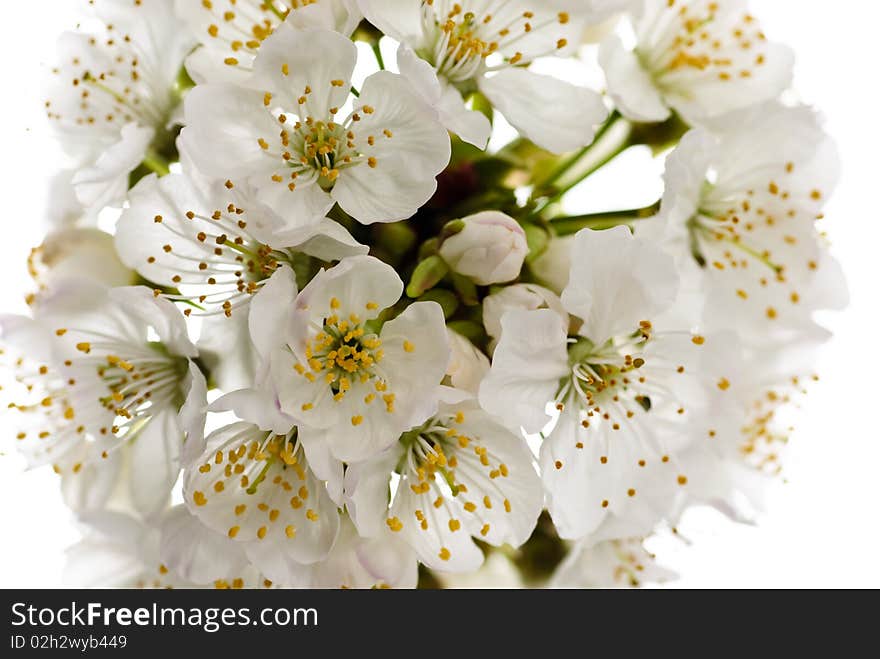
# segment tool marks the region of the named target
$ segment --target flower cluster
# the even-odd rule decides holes
[[[31,255],[30,315],[0,317],[13,441],[34,467],[49,465],[60,475],[63,497],[83,525],[83,540],[70,551],[71,575],[88,584],[196,587],[390,587],[491,585],[499,571],[528,586],[627,586],[667,578],[643,542],[696,505],[712,505],[740,520],[754,513],[767,482],[777,478],[790,430],[785,416],[812,378],[810,354],[827,336],[815,313],[846,305],[846,288],[822,229],[823,209],[838,176],[835,149],[815,110],[787,102],[794,57],[769,39],[742,0],[91,0],[79,29],[61,36],[44,107],[70,162],[53,183],[52,230]],[[639,145],[666,159],[665,192],[654,206],[631,210],[572,215],[572,191],[623,152]],[[546,73],[561,59],[578,67],[602,66],[607,88],[602,93]]]

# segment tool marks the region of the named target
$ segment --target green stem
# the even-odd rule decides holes
[[[352,94],[357,98],[361,97],[360,96],[360,93],[353,85],[350,90],[351,94]]]
[[[142,164],[154,173],[161,177],[170,174],[170,164],[168,160],[151,148],[146,153]]]
[[[568,217],[562,217],[550,221],[557,235],[562,236],[572,235],[585,228],[597,230],[602,230],[624,225],[629,225],[635,222],[655,216],[660,211],[660,201],[643,208],[621,211],[606,212]]]
[[[548,186],[552,186],[587,154],[593,149],[596,143],[600,141],[611,128],[616,120],[620,118],[619,112],[615,110],[609,116],[597,132],[592,143],[573,154],[560,165],[546,180],[544,184]]]
[[[372,44],[372,49],[375,55],[379,68],[384,71],[386,68],[383,56],[381,50],[380,42],[376,40],[376,42]]]
[[[633,144],[633,125],[615,111],[598,132],[593,143],[575,154],[553,173],[546,184],[540,187],[551,190],[548,197],[534,214],[539,214],[558,201],[571,190],[614,159]]]

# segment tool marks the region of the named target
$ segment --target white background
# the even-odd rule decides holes
[[[682,575],[677,587],[880,587],[878,484],[880,449],[877,339],[880,230],[880,148],[874,48],[880,19],[880,4],[863,0],[836,0],[831,12],[827,0],[753,0],[752,6],[771,38],[790,43],[798,53],[797,88],[804,101],[821,107],[828,118],[828,127],[840,144],[845,169],[843,182],[829,209],[827,227],[849,278],[853,304],[848,312],[829,321],[837,336],[821,356],[821,381],[809,397],[786,469],[788,481],[773,493],[768,511],[755,527],[738,526],[709,511],[696,511],[680,528],[693,544],[665,538],[653,545],[660,561]],[[61,163],[44,121],[40,83],[43,63],[51,64],[56,34],[73,25],[70,0],[15,3],[15,18],[0,25],[0,184],[2,188],[0,225],[0,311],[24,312],[23,295],[30,287],[25,268],[28,249],[40,242],[47,203],[46,182]],[[0,587],[48,587],[60,585],[64,548],[77,538],[68,513],[61,507],[56,476],[45,470],[24,473],[16,455],[0,456]],[[645,181],[648,201],[659,183]],[[13,432],[0,419],[0,434]]]

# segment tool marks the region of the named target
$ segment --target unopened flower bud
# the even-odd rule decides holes
[[[459,231],[444,240],[440,248],[440,254],[452,270],[471,279],[479,285],[488,285],[512,281],[519,276],[528,248],[525,231],[514,219],[502,213],[490,211],[477,214],[456,222]]]

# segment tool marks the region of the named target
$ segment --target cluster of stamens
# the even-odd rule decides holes
[[[208,506],[210,498],[222,495],[224,504],[231,506],[232,518],[238,522],[227,529],[228,538],[248,540],[264,540],[281,522],[285,525],[281,531],[288,540],[297,538],[297,529],[286,512],[274,507],[282,501],[290,510],[302,513],[308,522],[316,523],[320,516],[309,504],[316,496],[309,486],[303,451],[294,430],[286,435],[262,433],[254,427],[245,431],[239,443],[227,446],[227,450],[217,450],[213,458],[198,467],[199,474],[209,475],[213,482],[209,491],[195,490],[191,498],[197,508]],[[252,532],[252,537],[241,535],[245,526]]]
[[[181,382],[187,368],[186,358],[170,356],[160,345],[146,344],[142,346],[124,345],[98,333],[94,333],[95,341],[80,341],[75,346],[81,357],[65,361],[65,367],[93,368],[97,378],[95,382],[79,383],[79,387],[92,387],[95,400],[99,406],[113,415],[115,421],[113,425],[100,427],[97,432],[101,435],[113,435],[123,438],[140,430],[158,409],[171,405],[179,406],[182,402]],[[57,329],[56,334],[61,338],[67,333],[67,329]]]
[[[824,217],[820,210],[824,197],[822,191],[815,188],[811,190],[807,201],[790,191],[789,185],[797,167],[794,162],[788,162],[778,176],[769,180],[763,189],[754,188],[718,201],[710,201],[712,193],[688,224],[695,244],[702,252],[695,255],[702,265],[719,272],[731,270],[751,275],[753,281],[762,289],[789,283],[789,273],[795,266],[805,266],[807,271],[817,271],[818,263],[811,258],[801,265],[791,260],[796,257],[799,239],[796,223],[811,223]],[[793,306],[801,303],[801,294],[793,289],[788,292],[788,300]],[[779,316],[779,309],[770,305],[764,311],[767,319],[774,320]],[[751,297],[746,284],[736,290],[737,297],[745,301]],[[805,211],[806,204],[815,205],[815,212]],[[786,251],[792,252],[795,256],[787,256]]]
[[[121,34],[113,24],[106,24],[106,37],[90,36],[84,40],[85,51],[71,57],[70,62],[64,62],[51,70],[54,75],[64,79],[64,85],[69,84],[76,95],[76,102],[45,100],[45,107],[48,118],[69,127],[96,127],[105,126],[117,130],[134,121],[160,130],[166,125],[175,101],[174,88],[154,89],[139,55],[137,46],[129,34]],[[106,70],[91,70],[84,62],[105,61],[111,63]]]
[[[793,428],[784,424],[780,419],[780,412],[794,404],[792,394],[803,396],[808,393],[800,377],[792,377],[788,387],[784,387],[780,390],[769,390],[753,403],[750,412],[750,418],[741,429],[740,453],[748,464],[755,469],[769,475],[777,476],[782,473],[781,453],[788,444]],[[818,381],[818,376],[812,375],[811,381]]]
[[[227,67],[243,67],[242,57],[247,56],[248,60],[252,60],[262,44],[288,16],[291,11],[318,3],[319,0],[253,0],[249,1],[229,0],[201,0],[201,6],[212,16],[212,21],[208,26],[206,31],[211,40],[223,43],[225,52],[231,53],[222,60]]]
[[[371,382],[373,391],[369,391],[362,400],[365,405],[381,404],[389,414],[394,412],[396,395],[388,390],[388,383],[377,370],[384,357],[381,338],[365,330],[361,317],[353,313],[344,318],[337,314],[342,304],[337,298],[331,298],[330,305],[333,314],[325,319],[323,327],[308,341],[305,352],[306,363],[295,363],[294,368],[298,374],[311,382],[324,381],[335,402],[342,402],[351,391],[354,384],[366,385]],[[363,416],[357,415],[351,418],[351,424],[358,427],[363,421]],[[302,404],[302,411],[309,411],[315,407],[314,401]],[[365,306],[367,311],[377,310],[377,303],[369,302]],[[407,341],[404,348],[410,353],[415,347]]]
[[[514,50],[518,42],[531,33],[551,29],[556,25],[567,25],[571,19],[567,13],[550,14],[505,7],[503,3],[494,3],[494,7],[483,8],[481,12],[471,11],[467,1],[452,2],[448,0],[422,0],[422,28],[427,42],[419,54],[433,64],[439,73],[451,82],[462,83],[482,74],[508,67],[526,65],[538,57],[551,55],[567,46],[568,42],[563,37],[557,40],[554,48],[546,52],[525,54]],[[499,62],[491,64],[486,60],[499,53]]]
[[[364,164],[374,169],[378,164],[378,158],[367,153],[381,140],[389,140],[393,138],[392,130],[385,129],[365,137],[356,135],[354,127],[366,115],[375,114],[375,108],[367,104],[356,105],[348,115],[339,121],[340,107],[329,107],[329,116],[323,117],[320,113],[312,112],[309,106],[314,89],[308,84],[298,97],[293,119],[285,112],[273,112],[273,116],[279,127],[278,137],[268,135],[259,137],[256,142],[264,152],[279,159],[284,166],[271,175],[272,183],[286,186],[291,193],[303,186],[317,184],[325,191],[331,190],[342,172],[347,168]],[[329,82],[334,91],[346,86],[345,80],[336,79]],[[273,106],[273,95],[267,92],[264,96],[264,106],[268,109]],[[281,71],[284,76],[291,75],[288,64],[282,64]]]
[[[60,459],[75,443],[86,439],[86,428],[82,419],[78,418],[71,401],[70,388],[77,383],[72,377],[65,381],[56,370],[45,364],[35,364],[29,359],[19,356],[12,359],[7,367],[13,372],[19,399],[7,404],[8,409],[14,410],[23,415],[22,422],[15,434],[16,441],[22,442],[23,450],[35,464],[57,460],[52,466],[57,474],[66,470],[78,474],[83,466],[80,462],[63,463]],[[0,349],[0,358],[13,357],[4,349]]]
[[[599,426],[610,428],[614,433],[626,429],[630,431],[622,441],[638,440],[642,442],[637,415],[650,413],[658,399],[673,399],[666,379],[684,375],[687,370],[685,366],[654,357],[649,365],[645,354],[641,352],[654,337],[652,323],[642,320],[639,331],[630,336],[611,341],[597,349],[588,344],[588,355],[578,350],[579,342],[570,350],[571,372],[569,377],[562,380],[556,399],[556,408],[561,413],[571,406],[579,412],[584,435],[576,441],[575,448],[582,451],[593,436],[592,431]],[[695,334],[690,341],[698,348],[707,342],[704,337]],[[730,381],[722,377],[717,384],[719,390],[726,391],[730,386]],[[686,475],[679,474],[675,477],[680,487],[688,483]],[[683,417],[688,411],[679,402],[675,413]],[[637,464],[640,469],[648,465],[648,457],[638,458]],[[646,453],[655,454],[660,447],[644,445]],[[556,460],[554,466],[557,471],[566,468],[563,460]],[[609,465],[608,455],[600,455],[600,465]],[[631,498],[637,495],[636,488],[629,488],[626,495]],[[670,456],[663,454],[659,460],[664,464],[671,462]],[[601,506],[606,509],[610,504],[609,499],[601,499]]]
[[[413,493],[425,499],[425,505],[413,511],[414,520],[402,520],[395,516],[386,519],[386,524],[392,532],[401,532],[407,523],[414,523],[422,531],[428,531],[434,526],[441,524],[435,511],[444,511],[449,520],[445,522],[450,532],[459,532],[462,527],[461,520],[455,517],[458,507],[481,522],[479,534],[485,538],[492,528],[481,511],[499,506],[509,515],[513,506],[500,487],[496,487],[497,499],[486,493],[479,501],[468,500],[468,488],[459,476],[474,479],[471,467],[462,464],[459,456],[466,451],[471,451],[492,482],[510,477],[510,469],[481,444],[478,437],[472,437],[462,430],[467,418],[462,410],[454,414],[434,418],[423,427],[406,434],[402,441],[409,446],[398,468],[401,478],[400,487],[409,487]],[[444,561],[451,560],[451,550],[442,546],[437,557]]]
[[[164,226],[169,232],[169,242],[161,246],[165,256],[149,256],[146,260],[149,265],[168,268],[173,283],[181,289],[180,294],[154,290],[156,296],[163,295],[170,300],[191,305],[182,312],[189,317],[195,308],[198,315],[212,315],[221,313],[230,318],[234,310],[247,305],[251,298],[282,263],[289,263],[293,255],[285,250],[277,250],[256,240],[249,232],[244,210],[230,202],[225,209],[216,209],[209,216],[187,210],[185,217],[172,224],[160,215],[156,215],[153,221]],[[175,254],[174,243],[180,240],[185,241],[189,252],[194,245],[203,255],[196,257],[188,253]],[[170,256],[174,256],[173,265],[167,265]],[[233,183],[227,180],[226,187],[232,189]]]
[[[767,63],[766,37],[753,16],[745,14],[733,25],[720,24],[718,20],[719,3],[714,1],[698,3],[669,0],[666,19],[668,36],[658,44],[656,52],[639,53],[649,71],[654,72],[655,78],[661,85],[673,86],[683,77],[691,78],[695,75],[723,82],[748,79],[754,75],[758,67],[763,67]]]

